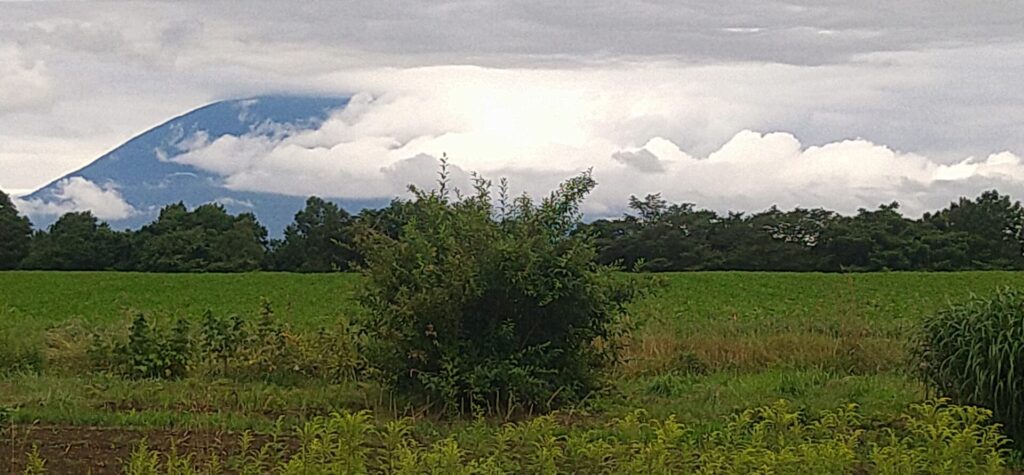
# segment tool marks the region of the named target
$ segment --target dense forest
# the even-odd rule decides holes
[[[572,231],[592,235],[598,249],[598,262],[649,271],[721,270],[826,271],[1024,269],[1024,207],[993,189],[973,199],[962,198],[943,209],[914,220],[901,215],[896,202],[847,216],[823,209],[768,210],[754,214],[736,213],[720,214],[688,203],[670,204],[657,195],[630,198],[628,214],[620,218],[596,220]],[[402,232],[409,202],[397,199],[383,209],[366,209],[355,215],[322,198],[310,197],[280,239],[268,239],[267,231],[250,212],[232,216],[220,204],[205,204],[190,210],[182,203],[164,206],[156,220],[137,230],[116,231],[87,211],[66,213],[45,230],[34,230],[29,220],[18,213],[9,197],[0,191],[0,269],[109,270],[160,272],[235,272],[259,270],[306,272],[347,271],[362,260],[353,243],[363,227],[373,227],[394,236]]]

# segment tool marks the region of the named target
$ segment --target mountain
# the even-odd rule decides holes
[[[120,228],[135,228],[154,220],[162,206],[180,201],[191,207],[212,202],[222,203],[232,214],[252,210],[273,236],[279,235],[303,205],[306,197],[257,192],[234,191],[225,187],[221,176],[172,160],[188,150],[184,143],[202,133],[211,141],[226,135],[286,134],[318,127],[332,112],[348,105],[349,97],[260,96],[252,98],[212,103],[170,120],[135,137],[79,170],[58,179],[22,199],[39,209],[60,210],[69,203],[69,185],[87,180],[95,195],[101,190],[115,190],[133,210],[127,217],[105,218],[111,225]],[[33,222],[38,227],[46,227],[56,219],[56,214],[32,213]],[[382,203],[352,201],[338,203],[350,211]]]

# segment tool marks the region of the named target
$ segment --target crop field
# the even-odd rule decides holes
[[[303,473],[302,464],[315,459],[345,460],[333,473],[454,473],[561,473],[577,471],[615,473],[687,473],[713,466],[732,467],[719,473],[749,473],[763,462],[741,459],[769,438],[774,454],[820,454],[820,460],[805,455],[787,471],[783,458],[773,461],[778,473],[837,473],[896,466],[890,473],[922,473],[904,469],[935,455],[937,445],[920,439],[935,424],[969,428],[975,416],[935,403],[907,361],[907,344],[918,320],[949,303],[1004,286],[1024,287],[1024,273],[998,272],[833,274],[720,272],[661,274],[657,291],[631,305],[631,331],[610,388],[552,416],[536,417],[527,410],[443,420],[354,374],[359,355],[343,343],[356,332],[350,322],[361,313],[355,298],[361,278],[350,274],[181,274],[0,272],[0,424],[5,432],[0,443],[0,473],[42,469],[47,473],[151,473],[139,468],[155,464],[172,474],[175,464],[209,468],[210,473],[261,473],[274,464],[284,473]],[[127,377],[113,358],[107,367],[96,363],[107,339],[123,337],[141,312],[156,331],[173,332],[177,321],[188,320],[198,334],[221,323],[271,318],[280,324],[281,344],[295,346],[285,362],[254,351],[233,359],[212,356],[179,378]],[[996,473],[1001,469],[979,463],[960,470]],[[898,463],[893,454],[922,458]]]

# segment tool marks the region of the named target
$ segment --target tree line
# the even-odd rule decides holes
[[[29,219],[18,215],[8,196],[0,192],[0,269],[65,270],[112,270],[158,272],[241,272],[257,270],[324,272],[348,270],[359,259],[351,245],[357,220],[367,221],[379,212],[366,211],[358,216],[351,215],[333,203],[314,197],[308,198],[305,208],[296,214],[294,222],[288,226],[282,239],[269,239],[267,230],[252,213],[229,214],[222,205],[215,203],[205,204],[189,210],[182,202],[165,206],[154,221],[136,230],[116,231],[87,211],[65,213],[45,230],[33,230]]]
[[[633,214],[620,219],[595,221],[587,227],[596,237],[600,261],[604,263],[620,262],[626,266],[640,265],[652,271],[714,270],[811,271],[954,270],[1024,269],[1024,210],[1020,204],[992,189],[971,200],[963,197],[945,208],[911,220],[898,212],[899,203],[883,204],[874,210],[860,209],[855,215],[846,216],[820,208],[783,211],[774,207],[756,214],[732,213],[722,215],[687,204],[668,204],[657,195],[629,199]]]
[[[758,213],[719,213],[687,203],[671,204],[657,194],[630,198],[628,215],[614,219],[603,219],[580,225],[574,231],[594,238],[597,262],[650,271],[728,270],[777,271],[827,271],[1024,269],[1024,207],[992,189],[973,199],[962,197],[945,208],[912,220],[900,214],[897,202],[847,216],[821,208],[784,210],[773,207]],[[352,214],[332,202],[310,196],[280,239],[269,239],[267,231],[251,212],[233,215],[218,203],[205,204],[190,210],[182,203],[165,206],[154,221],[136,230],[116,231],[87,211],[66,213],[45,230],[33,230],[30,220],[20,215],[7,195],[0,191],[0,269],[81,270],[113,270],[159,272],[240,272],[258,270],[305,272],[348,271],[363,261],[354,244],[361,228],[373,228],[393,237],[399,235],[407,221],[409,201],[395,200],[387,207]]]

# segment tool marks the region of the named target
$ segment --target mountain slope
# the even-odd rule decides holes
[[[199,135],[211,141],[226,135],[283,134],[318,127],[333,111],[347,106],[348,98],[280,96],[264,96],[254,98],[216,102],[174,118],[137,136],[81,169],[58,179],[24,198],[36,227],[44,227],[53,222],[60,213],[74,209],[85,208],[97,201],[123,200],[125,205],[110,212],[96,214],[116,227],[137,227],[154,219],[163,205],[182,201],[191,207],[210,202],[220,202],[233,213],[253,211],[273,235],[278,235],[303,205],[305,197],[255,192],[242,192],[226,189],[220,176],[172,160],[187,151],[189,143]],[[341,204],[349,208],[360,208],[377,203],[350,202]]]

